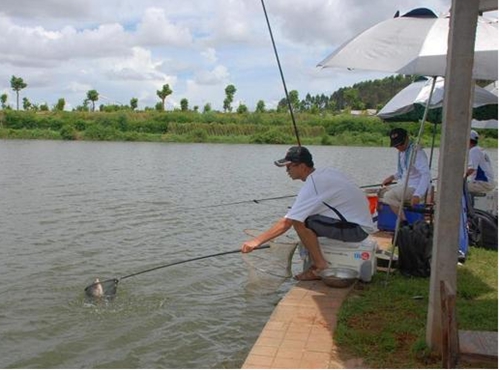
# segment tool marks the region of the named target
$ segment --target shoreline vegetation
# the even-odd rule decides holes
[[[187,111],[141,112],[131,111],[109,112],[40,112],[5,110],[0,112],[0,139],[24,139],[57,140],[154,142],[260,144],[294,144],[296,140],[290,115],[286,113],[269,112],[251,113],[223,113],[214,111],[202,113]],[[346,112],[337,115],[324,113],[322,114],[300,113],[295,116],[301,141],[305,145],[374,146],[389,146],[388,132],[395,127],[405,127],[414,138],[419,132],[419,122],[395,122],[387,123],[362,111],[360,115],[353,115]],[[477,130],[481,137],[480,146],[487,148],[498,148],[497,130]],[[434,125],[426,122],[421,143],[424,147],[431,147]],[[435,146],[439,146],[440,138],[440,125],[438,125]]]

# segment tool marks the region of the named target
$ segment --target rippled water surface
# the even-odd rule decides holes
[[[290,181],[283,169],[276,168],[272,162],[284,155],[287,146],[131,143],[56,142],[51,141],[0,141],[0,204],[1,210],[0,267],[0,326],[1,330],[0,367],[29,368],[239,368],[277,303],[294,283],[274,276],[254,280],[242,256],[238,253],[182,264],[121,280],[115,300],[106,304],[85,302],[83,289],[97,277],[101,279],[119,277],[160,265],[195,257],[239,249],[240,244],[247,238],[244,229],[263,229],[285,213],[292,199],[254,203],[250,200],[296,194],[301,184]],[[361,186],[380,182],[394,167],[394,151],[389,148],[310,147],[318,166],[332,165],[350,174]],[[213,207],[207,206],[247,201],[229,206]],[[490,150],[496,166],[498,153]],[[300,265],[296,258],[294,268]]]

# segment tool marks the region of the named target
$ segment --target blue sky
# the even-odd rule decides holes
[[[252,111],[258,100],[264,100],[267,108],[274,108],[284,93],[260,0],[89,0],[84,2],[75,0],[3,0],[0,10],[0,92],[9,94],[8,102],[15,107],[15,94],[10,88],[11,75],[23,78],[28,85],[20,94],[36,104],[47,103],[51,108],[60,97],[66,100],[66,110],[82,104],[88,90],[95,89],[101,94],[98,104],[118,103],[129,104],[131,98],[138,98],[140,108],[153,107],[159,100],[155,92],[168,83],[174,92],[167,99],[167,109],[177,108],[182,97],[188,99],[190,108],[196,105],[201,109],[209,102],[213,109],[222,109],[225,87],[229,84],[236,86],[233,108],[241,101]],[[429,0],[425,2],[412,0],[264,0],[267,10],[288,89],[298,91],[301,99],[307,94],[330,94],[338,89],[358,82],[388,76],[380,73],[317,68],[316,64],[345,41],[372,25],[391,17],[398,10],[403,13],[417,7],[427,6],[439,14],[449,11],[450,0]]]

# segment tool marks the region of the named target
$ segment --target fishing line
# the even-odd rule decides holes
[[[294,130],[298,146],[299,146],[300,148],[301,144],[295,118],[291,104],[285,80],[280,61],[275,43],[272,31],[264,2],[264,0],[261,0],[261,2],[266,20],[275,55],[277,62],[282,81],[286,97],[287,103],[291,116]]]

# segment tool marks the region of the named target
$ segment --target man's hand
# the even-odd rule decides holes
[[[390,184],[394,181],[394,175],[392,175],[388,177],[384,180],[383,179],[382,185],[385,186],[386,186]]]
[[[251,252],[257,247],[260,245],[259,241],[255,238],[243,243],[243,245],[241,247],[241,252],[243,253],[247,253]]]

